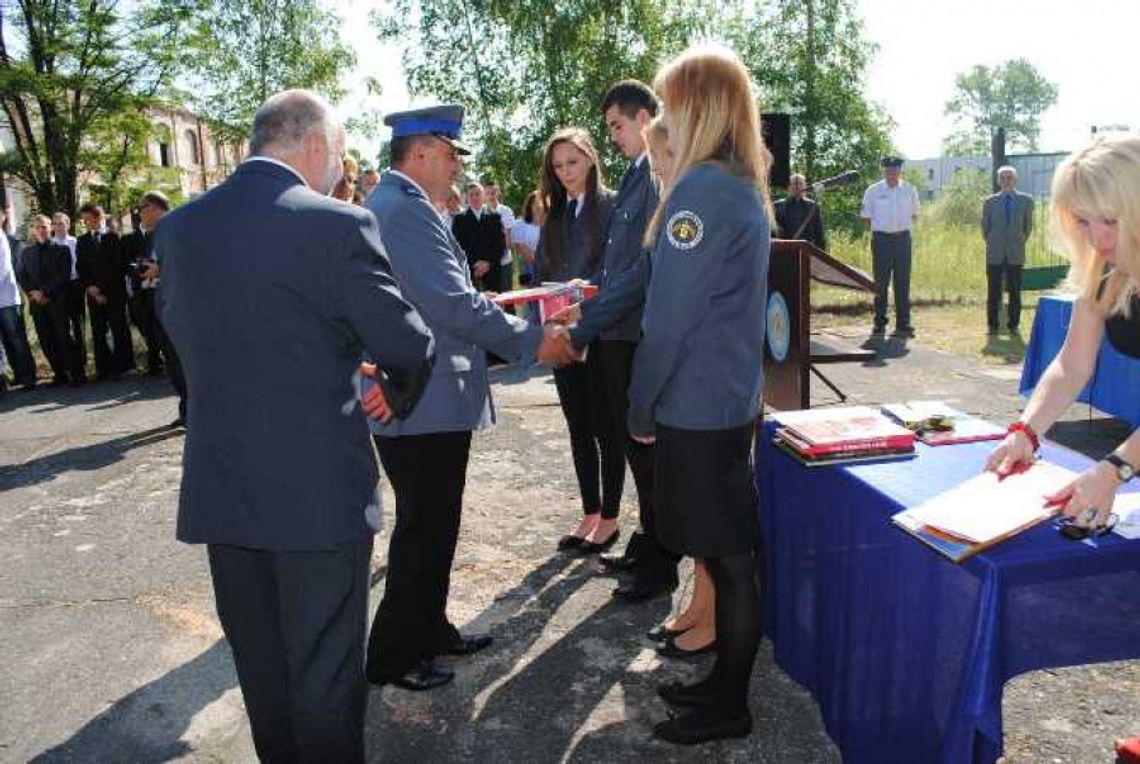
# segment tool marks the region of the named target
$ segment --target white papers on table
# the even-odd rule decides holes
[[[1113,531],[1124,538],[1133,539],[1140,538],[1140,492],[1116,494],[1112,512],[1119,518]]]
[[[999,479],[995,473],[985,472],[906,511],[907,518],[956,537],[978,544],[984,544],[1011,534],[1054,513],[1055,509],[1046,507],[1044,497],[1059,490],[1076,477],[1076,473],[1048,462],[1038,461],[1026,471]]]

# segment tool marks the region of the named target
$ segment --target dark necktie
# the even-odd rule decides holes
[[[1006,193],[1004,200],[1004,205],[1006,221],[1007,225],[1011,222],[1012,206],[1012,194]]]
[[[573,221],[576,217],[577,213],[578,201],[576,198],[571,198],[569,202],[567,208],[567,214],[568,220]]]

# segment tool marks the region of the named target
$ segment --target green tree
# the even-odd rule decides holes
[[[1043,77],[1027,59],[1014,59],[993,67],[978,65],[956,77],[954,94],[945,107],[945,113],[955,119],[959,128],[944,141],[944,152],[952,150],[959,154],[989,154],[992,132],[998,127],[1005,127],[1007,147],[1032,151],[1037,149],[1041,117],[1057,100],[1058,88]]]
[[[182,97],[229,141],[246,138],[255,111],[270,95],[284,89],[301,87],[316,90],[334,102],[342,97],[341,75],[355,67],[355,53],[340,39],[340,18],[313,0],[200,0],[188,29],[183,60],[186,66]]]
[[[931,220],[940,223],[959,226],[980,226],[982,202],[990,194],[990,186],[986,171],[964,167],[956,171],[942,188],[937,198],[929,207],[928,216]]]
[[[81,176],[88,173],[106,180],[121,178],[141,161],[149,127],[142,115],[173,75],[179,27],[186,17],[186,10],[179,2],[133,3],[124,11],[116,1],[8,0],[0,4],[0,115],[13,135],[13,148],[2,157],[3,167],[31,190],[36,208],[47,213],[61,209],[74,217],[78,206]]]
[[[687,4],[684,12],[650,0],[561,0],[555,4],[546,0],[395,0],[387,10],[372,14],[381,41],[403,43],[403,61],[410,93],[466,105],[465,131],[480,149],[468,170],[476,175],[493,175],[504,185],[510,201],[517,204],[537,180],[544,141],[559,127],[575,124],[589,129],[603,157],[612,184],[623,163],[609,147],[599,109],[605,90],[615,81],[631,77],[650,82],[662,57],[681,50],[696,27],[693,18],[707,18],[711,3]]]
[[[853,0],[775,0],[743,12],[727,26],[729,40],[745,62],[758,85],[762,110],[791,114],[791,155],[793,168],[813,181],[851,169],[858,170],[866,181],[878,178],[878,159],[890,151],[889,132],[894,123],[882,109],[864,96],[863,81],[877,46],[866,39],[864,27]],[[840,225],[859,232],[858,214],[863,189],[861,185],[825,193],[825,214],[829,227]]]

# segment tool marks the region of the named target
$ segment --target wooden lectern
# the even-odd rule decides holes
[[[800,240],[772,240],[769,266],[764,353],[764,401],[779,410],[805,409],[810,407],[810,377],[813,373],[843,400],[847,397],[815,367],[821,364],[869,360],[875,358],[875,351],[841,346],[836,342],[810,338],[810,283],[812,279],[828,285],[875,293],[874,281],[864,273],[837,260],[808,242]]]

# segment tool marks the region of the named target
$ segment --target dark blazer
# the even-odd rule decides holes
[[[826,236],[824,230],[821,211],[817,203],[811,199],[788,197],[774,203],[774,213],[777,229],[774,233],[774,238],[806,240],[822,250],[826,250]]]
[[[375,531],[378,470],[366,420],[358,405],[354,375],[365,350],[391,375],[391,386],[405,396],[395,413],[406,417],[418,400],[431,369],[435,348],[430,332],[396,287],[373,215],[367,210],[314,193],[288,167],[251,158],[221,185],[165,216],[155,231],[155,248],[162,254],[161,319],[179,354],[190,391],[177,536],[189,543],[218,543],[276,550],[316,549],[363,539]]]
[[[77,270],[84,289],[93,286],[97,287],[106,294],[120,292],[124,289],[126,269],[122,254],[122,248],[119,236],[115,233],[109,231],[101,235],[97,244],[93,233],[89,232],[78,238],[77,246]]]
[[[631,164],[623,178],[613,202],[613,210],[606,235],[599,293],[596,298],[583,303],[583,317],[574,336],[575,343],[587,344],[600,334],[603,339],[636,342],[640,339],[645,285],[648,279],[630,278],[629,272],[639,266],[646,251],[643,240],[650,219],[658,206],[659,192],[647,158],[638,165]],[[625,292],[625,284],[634,285],[635,292]]]
[[[130,283],[132,294],[138,295],[142,285],[138,269],[127,267],[133,264],[138,264],[144,261],[153,260],[154,240],[153,233],[146,233],[137,229],[120,238],[121,251],[120,255]]]
[[[62,295],[71,282],[71,256],[69,247],[48,242],[44,244],[33,244],[23,248],[16,263],[16,278],[19,285],[25,292],[40,291],[48,298],[53,300]]]
[[[574,279],[584,279],[597,283],[601,276],[605,245],[605,239],[614,211],[616,194],[612,190],[604,189],[598,193],[596,200],[596,223],[594,230],[596,238],[593,249],[596,254],[594,258],[590,258],[591,245],[587,223],[588,207],[572,218],[565,212],[558,217],[547,216],[543,226],[557,225],[563,251],[568,254],[561,266],[555,266],[546,255],[541,236],[536,251],[536,268],[541,280],[562,282]]]
[[[485,261],[491,266],[493,271],[499,268],[506,244],[501,215],[485,210],[478,217],[469,209],[455,217],[452,226],[452,232],[465,252],[470,268],[478,261]]]

